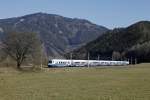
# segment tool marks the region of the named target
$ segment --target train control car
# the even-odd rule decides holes
[[[129,63],[129,61],[115,61],[101,60],[78,60],[64,59],[51,59],[53,60],[49,60],[48,65],[48,67],[77,67],[92,66],[122,66],[130,64]]]

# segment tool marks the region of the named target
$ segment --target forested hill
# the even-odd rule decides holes
[[[47,55],[53,58],[55,57],[59,58],[66,52],[72,50],[81,46],[91,41],[96,39],[99,36],[106,32],[108,29],[102,26],[97,25],[90,22],[86,20],[82,19],[72,18],[68,18],[61,16],[52,14],[40,13],[37,13],[33,14],[27,15],[20,17],[11,18],[5,19],[0,19],[0,32],[3,33],[13,31],[22,32],[20,33],[24,32],[33,33],[31,32],[37,33],[39,37],[42,42],[44,49]]]
[[[139,62],[146,62],[150,61],[150,22],[148,21],[143,21],[136,23],[126,28],[118,28],[108,32],[97,39],[91,42],[79,49],[74,51],[73,54],[74,58],[85,59],[87,59],[88,51],[91,59],[97,59],[98,54],[99,55],[101,59],[111,59],[113,56],[114,60],[116,58],[117,60],[121,59],[125,59],[130,58],[135,59],[135,57],[138,61]]]

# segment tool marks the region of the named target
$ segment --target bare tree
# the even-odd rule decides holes
[[[112,59],[115,60],[120,60],[121,58],[121,54],[119,52],[115,51],[112,53]]]
[[[24,33],[14,32],[10,32],[12,33],[7,33],[3,36],[2,40],[3,46],[4,44],[3,48],[4,52],[6,52],[10,57],[16,61],[17,67],[19,70],[21,67],[21,65],[23,62],[28,56],[28,55],[32,55],[36,49],[36,48],[40,43],[40,42],[36,34],[34,33]]]
[[[3,51],[1,47],[0,48],[0,62],[4,61],[7,57],[7,54],[4,52]]]

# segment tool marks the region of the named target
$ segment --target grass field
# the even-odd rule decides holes
[[[140,65],[124,67],[120,68],[119,67],[107,68],[69,68],[47,69],[43,71],[45,72],[26,72],[11,71],[11,69],[8,71],[2,71],[2,69],[0,69],[0,100],[150,100],[150,64],[140,64]]]

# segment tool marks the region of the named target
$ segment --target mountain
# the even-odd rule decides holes
[[[90,54],[90,58],[93,59],[97,59],[98,55],[99,55],[101,59],[112,59],[113,54],[119,53],[120,57],[120,61],[122,59],[132,58],[133,59],[137,58],[138,62],[149,62],[150,60],[150,22],[148,21],[140,21],[142,22],[138,22],[128,27],[124,28],[117,28],[113,30],[108,31],[106,34],[104,34],[95,40],[80,48],[72,52],[74,56],[73,56],[74,58],[83,59],[87,59],[88,52]],[[69,56],[68,54],[67,57]],[[78,56],[79,55],[81,56]]]
[[[96,39],[98,37],[105,33],[108,29],[102,26],[97,25],[90,22],[86,20],[82,19],[72,18],[68,18],[61,16],[52,14],[40,13],[37,13],[28,15],[25,16],[12,18],[4,19],[0,19],[0,32],[3,33],[12,31],[21,32],[32,32],[37,33],[39,37],[43,44],[45,52],[46,52],[47,56],[54,57],[60,57],[65,53],[82,46],[91,41]]]

